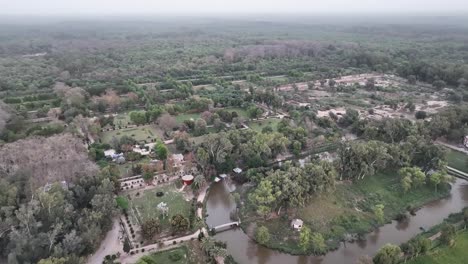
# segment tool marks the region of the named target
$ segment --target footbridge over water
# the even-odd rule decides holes
[[[212,227],[210,227],[210,231],[211,230],[215,232],[220,232],[229,230],[235,228],[239,227],[241,222],[239,221],[235,221],[233,222],[227,223]]]
[[[448,173],[454,176],[468,181],[468,174],[464,172],[448,166],[446,166],[447,170]]]

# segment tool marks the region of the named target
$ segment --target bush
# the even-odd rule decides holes
[[[424,111],[417,111],[415,114],[415,118],[418,119],[425,119],[427,117],[427,113]]]
[[[182,255],[180,253],[176,252],[173,253],[172,252],[169,256],[169,259],[174,262],[178,261],[182,259]]]

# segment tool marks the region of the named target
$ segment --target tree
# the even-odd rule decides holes
[[[423,111],[417,111],[415,114],[415,118],[419,120],[421,119],[425,119],[427,116],[427,112]]]
[[[192,147],[189,139],[189,135],[185,132],[179,132],[174,135],[174,142],[176,146],[177,149],[181,151],[190,151]]]
[[[302,145],[300,141],[294,140],[292,146],[292,150],[293,154],[297,156],[300,155],[302,149]]]
[[[247,109],[247,112],[250,118],[254,119],[258,118],[262,115],[263,111],[262,109],[256,106],[252,106]]]
[[[402,188],[405,193],[409,190],[411,189],[412,183],[411,177],[407,176],[406,176],[402,178],[401,179],[401,184]]]
[[[162,114],[157,120],[157,122],[161,128],[162,129],[167,133],[173,130],[177,125],[176,119],[172,116],[170,114],[164,113],[166,114]]]
[[[199,136],[207,133],[207,124],[205,120],[200,118],[196,120],[194,129],[195,135]]]
[[[439,185],[440,184],[446,184],[452,181],[453,181],[453,177],[447,174],[447,173],[444,168],[443,170],[437,171],[438,172],[433,172],[429,177],[429,181],[433,184],[435,188],[435,192],[437,192],[437,188]]]
[[[321,233],[312,233],[310,237],[310,240],[314,253],[319,254],[324,253],[326,249],[326,246],[325,241]]]
[[[370,141],[368,142],[354,142],[343,144],[339,151],[340,177],[344,177],[356,180],[360,180],[369,175],[374,175],[378,170],[386,167],[388,161],[392,159],[388,152],[387,145],[377,141]]]
[[[143,125],[143,124],[147,123],[147,119],[146,114],[144,111],[131,111],[129,115],[132,122],[137,125]]]
[[[182,215],[180,214],[175,214],[171,219],[170,223],[172,228],[174,232],[182,232],[187,230],[189,226],[189,220]]]
[[[303,226],[300,231],[299,238],[299,244],[301,248],[305,251],[310,247],[311,234],[311,230],[307,226]]]
[[[117,204],[121,209],[126,210],[128,209],[129,205],[127,198],[126,198],[122,196],[118,196],[116,199]]]
[[[445,245],[449,246],[453,245],[456,232],[455,226],[450,224],[444,224],[441,231],[440,241]]]
[[[432,243],[430,239],[423,237],[418,237],[418,238],[410,240],[406,245],[404,248],[406,253],[411,255],[412,256],[418,256],[419,254],[423,254],[429,251]]]
[[[446,86],[446,82],[442,80],[437,80],[433,82],[433,86],[438,89],[440,90],[441,89],[445,87]]]
[[[378,222],[381,224],[384,222],[384,205],[380,204],[376,204],[378,205],[375,205],[373,210]]]
[[[406,78],[408,79],[408,83],[413,85],[416,84],[417,80],[416,76],[414,75],[410,75]]]
[[[255,233],[255,238],[258,243],[265,245],[270,239],[269,229],[264,226],[259,226],[261,227],[258,227]]]
[[[403,190],[406,192],[413,187],[417,187],[421,186],[425,183],[426,177],[424,173],[419,167],[403,167],[398,172],[401,178],[401,182]]]
[[[158,219],[156,218],[152,218],[147,220],[141,225],[142,235],[144,239],[152,239],[155,234],[159,233],[160,229],[160,223]]]
[[[127,239],[125,239],[123,246],[123,250],[125,253],[129,253],[131,249],[130,241]]]
[[[374,257],[373,260],[375,264],[395,264],[399,263],[400,259],[401,250],[398,246],[390,244],[386,244],[386,245],[382,247]]]
[[[202,146],[207,154],[208,158],[208,163],[217,166],[224,162],[226,160],[226,156],[230,154],[233,148],[233,146],[227,137],[227,134],[222,132],[223,133],[212,134],[208,134],[205,138],[204,143],[203,141]],[[197,157],[199,156],[198,153],[199,150],[197,150]],[[200,152],[201,155],[204,152]]]
[[[166,146],[163,142],[159,141],[158,141],[155,146],[155,152],[158,159],[162,160],[166,160],[168,156],[168,150]]]
[[[441,180],[442,175],[440,173],[436,172],[434,173],[432,173],[429,177],[429,179],[432,185],[434,185],[435,189],[435,192],[437,192],[437,186],[441,183],[442,179]]]
[[[204,176],[202,175],[197,175],[194,179],[194,180],[191,186],[192,186],[193,189],[197,190],[201,188],[206,184],[206,180]]]
[[[68,260],[67,258],[59,258],[51,257],[49,258],[40,260],[38,263],[39,264],[66,264]]]
[[[262,180],[255,190],[249,195],[249,200],[252,204],[256,206],[258,214],[266,217],[272,209],[273,204],[280,195],[281,193],[280,191],[276,192],[273,191],[273,186],[271,181],[267,180]]]

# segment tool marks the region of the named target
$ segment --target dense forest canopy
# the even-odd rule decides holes
[[[83,21],[54,22],[36,25],[20,25],[2,28],[0,43],[0,90],[4,93],[14,90],[43,89],[50,87],[54,81],[60,80],[90,89],[103,86],[114,86],[125,91],[124,81],[131,80],[137,83],[160,81],[169,75],[177,79],[190,79],[208,76],[232,76],[240,79],[253,72],[269,75],[285,74],[292,68],[304,71],[320,71],[332,76],[340,73],[339,68],[354,68],[397,73],[404,76],[415,75],[418,79],[430,82],[439,79],[456,86],[460,78],[468,79],[466,75],[467,70],[463,63],[468,57],[467,35],[468,29],[462,24],[448,26],[436,24],[440,21],[431,21],[417,25],[411,24],[407,25],[385,22],[370,25],[366,23],[342,24],[325,20],[321,23],[281,21],[241,21],[217,19],[215,24],[208,20],[199,19],[193,24],[185,20],[177,21]]]
[[[468,20],[460,17],[443,18],[373,17],[260,17],[242,18],[118,18],[42,19],[35,23],[6,18],[0,21],[0,250],[0,256],[12,263],[34,263],[64,258],[64,263],[83,263],[87,255],[93,253],[104,235],[112,227],[112,217],[118,213],[118,205],[129,222],[125,193],[130,200],[130,187],[122,178],[139,178],[136,188],[153,185],[157,173],[173,174],[176,167],[173,155],[186,158],[186,163],[196,168],[193,191],[197,192],[218,176],[240,167],[245,171],[231,177],[240,183],[249,182],[250,193],[243,197],[252,216],[266,221],[273,213],[288,223],[288,217],[281,217],[291,209],[305,207],[318,196],[330,194],[345,183],[351,184],[388,177],[402,194],[427,191],[429,185],[443,195],[452,179],[446,172],[447,152],[438,144],[460,144],[468,129],[468,75]],[[382,224],[384,219],[383,204],[371,202],[364,207],[368,225]],[[326,237],[304,233],[300,236],[321,241],[320,249],[304,246],[299,253],[324,253]],[[157,218],[145,223],[146,238],[153,238],[160,228]],[[195,224],[196,197],[191,206],[190,220],[174,221]],[[311,159],[301,166],[294,162],[305,157]]]

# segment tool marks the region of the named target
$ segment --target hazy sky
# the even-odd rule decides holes
[[[230,13],[354,13],[447,13],[455,12],[460,13],[468,13],[468,0],[0,0],[0,14],[33,14],[38,15],[61,14],[128,14],[143,13],[147,14],[156,13],[203,14]]]

